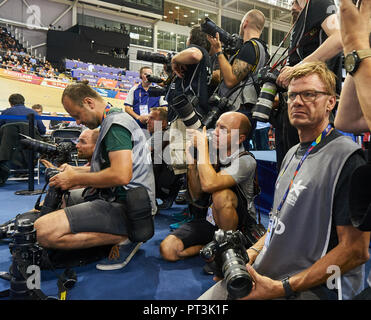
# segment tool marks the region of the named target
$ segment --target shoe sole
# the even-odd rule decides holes
[[[142,244],[142,242],[141,242],[137,244],[127,258],[126,258],[124,262],[110,265],[98,264],[96,266],[97,269],[100,270],[104,271],[117,270],[122,268],[126,266],[127,265],[138,250]]]

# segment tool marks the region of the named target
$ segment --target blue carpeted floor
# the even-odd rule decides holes
[[[203,272],[204,261],[199,256],[176,262],[167,262],[162,259],[159,252],[159,246],[161,242],[170,232],[169,225],[177,221],[172,218],[172,214],[182,211],[186,206],[174,205],[171,209],[159,212],[155,217],[155,234],[152,239],[145,243],[125,268],[114,271],[100,271],[95,268],[95,263],[81,267],[73,268],[77,275],[77,283],[69,293],[67,299],[72,300],[193,300],[197,298],[214,283],[211,276]],[[8,181],[0,190],[0,223],[3,223],[21,213],[27,212],[34,207],[38,195],[30,196],[15,195],[16,191],[28,189],[27,181],[22,182],[16,181]],[[260,161],[258,163],[259,183],[263,191],[257,202],[261,213],[261,221],[266,228],[269,220],[267,214],[271,205],[275,178],[277,173],[273,161]],[[41,290],[47,295],[56,297],[58,292],[57,281],[58,275],[62,273],[63,269],[55,271],[42,271],[41,284]],[[8,271],[11,264],[11,259],[7,241],[0,240],[0,271]],[[0,279],[0,291],[4,290],[9,288],[9,282]],[[366,265],[366,275],[370,272],[371,260]],[[39,186],[35,180],[35,189],[42,189],[44,181]]]
[[[202,269],[204,262],[200,257],[196,257],[173,263],[164,261],[159,255],[159,246],[161,242],[169,233],[169,225],[176,221],[171,217],[173,213],[182,211],[184,206],[174,205],[172,209],[159,212],[155,218],[155,236],[144,244],[127,266],[121,270],[111,271],[100,271],[95,268],[95,264],[91,264],[81,267],[73,268],[77,274],[78,280],[73,289],[69,292],[68,299],[75,300],[115,300],[124,299],[147,300],[192,300],[197,298],[213,284],[212,276],[204,274]],[[34,206],[38,196],[27,196],[15,195],[14,191],[27,190],[28,186],[26,182],[8,181],[5,186],[0,189],[0,224],[14,217],[18,214],[28,211]],[[41,289],[46,295],[57,296],[57,275],[51,271],[42,271]],[[11,258],[8,246],[8,242],[0,240],[0,271],[8,271],[11,264]],[[0,279],[0,291],[9,288],[9,282]],[[35,189],[41,189],[43,185],[35,183]],[[64,269],[59,269],[56,273],[61,274]],[[263,215],[263,223],[267,224],[266,219]]]

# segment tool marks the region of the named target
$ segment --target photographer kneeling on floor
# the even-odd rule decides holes
[[[68,86],[64,91],[62,97],[62,103],[65,109],[75,120],[91,129],[100,128],[99,135],[91,162],[90,172],[88,167],[73,167],[66,164],[61,166],[61,172],[50,178],[50,186],[64,190],[69,190],[76,186],[87,187],[82,194],[80,189],[72,191],[66,208],[52,212],[42,216],[34,222],[37,233],[37,240],[42,247],[67,250],[87,248],[103,245],[114,245],[115,259],[108,259],[98,264],[97,268],[101,270],[111,270],[121,268],[126,264],[125,259],[133,254],[140,246],[141,242],[135,240],[147,235],[153,236],[153,230],[145,230],[146,227],[153,228],[153,221],[152,217],[156,209],[154,194],[154,179],[150,153],[145,144],[146,139],[135,120],[122,110],[111,107],[92,89],[85,83],[76,83]],[[132,221],[132,203],[143,204],[142,212],[150,212],[143,224],[143,229],[137,229],[138,225]]]
[[[256,215],[254,203],[254,181],[256,173],[256,161],[242,146],[251,129],[251,125],[246,115],[238,112],[227,112],[222,114],[217,122],[212,141],[209,146],[205,126],[203,131],[187,129],[187,134],[191,138],[186,146],[188,169],[187,173],[188,189],[192,200],[189,206],[191,212],[194,216],[194,220],[186,223],[165,238],[160,245],[160,251],[163,258],[169,261],[175,261],[199,254],[200,249],[206,244],[212,240],[215,232],[219,228],[225,230],[241,230],[245,233],[249,233],[249,227],[256,224]],[[197,149],[198,159],[194,160],[193,150]],[[211,212],[207,210],[212,200]],[[219,154],[218,158],[214,157],[216,150]],[[209,156],[209,147],[211,151]],[[216,164],[215,168],[212,164]]]

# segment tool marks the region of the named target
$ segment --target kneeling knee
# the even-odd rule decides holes
[[[41,246],[46,248],[50,246],[50,239],[47,229],[43,223],[38,220],[40,219],[36,220],[34,224],[34,228],[36,229],[36,235],[37,241],[39,244]]]
[[[163,259],[167,260],[168,261],[177,261],[181,259],[178,255],[179,247],[179,239],[172,235],[170,235],[161,242],[160,247],[160,253]]]

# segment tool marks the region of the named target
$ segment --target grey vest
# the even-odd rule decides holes
[[[291,148],[286,155],[282,164],[282,170],[288,166],[284,174],[277,179],[272,210],[270,218],[275,221],[274,231],[268,245],[266,244],[254,263],[254,267],[257,272],[273,279],[280,280],[287,276],[291,276],[308,268],[327,253],[331,229],[333,202],[336,185],[340,174],[346,161],[360,147],[347,137],[340,136],[329,143],[315,153],[308,156],[295,178],[294,183],[278,216],[276,210],[283,198],[301,158],[295,155],[288,164],[298,145]],[[358,267],[341,277],[352,277],[353,285],[361,285],[363,280]],[[348,289],[342,288],[345,294]]]
[[[96,145],[92,158],[91,165],[91,171],[94,172],[100,171],[105,160],[102,157],[102,142],[110,127],[114,124],[120,125],[130,131],[132,138],[133,145],[132,154],[132,160],[133,164],[132,173],[132,178],[129,184],[123,187],[127,190],[133,188],[141,186],[145,187],[147,190],[152,204],[153,214],[156,212],[155,191],[155,184],[152,164],[150,150],[146,140],[146,138],[142,130],[133,118],[129,115],[127,113],[114,111],[116,112],[109,113],[102,123],[101,126],[98,139]]]
[[[237,111],[242,104],[256,104],[258,97],[258,95],[255,88],[254,81],[258,87],[257,77],[259,70],[264,67],[268,57],[267,53],[263,45],[257,40],[253,39],[252,41],[257,44],[259,59],[257,66],[253,73],[249,73],[246,79],[242,80],[237,86],[241,85],[246,81],[243,87],[238,89],[234,92],[234,88],[230,89],[225,85],[224,80],[220,85],[219,91],[218,92],[221,97],[225,97],[229,98],[230,103],[232,103],[234,107],[233,111]],[[233,91],[233,94],[229,92]]]

